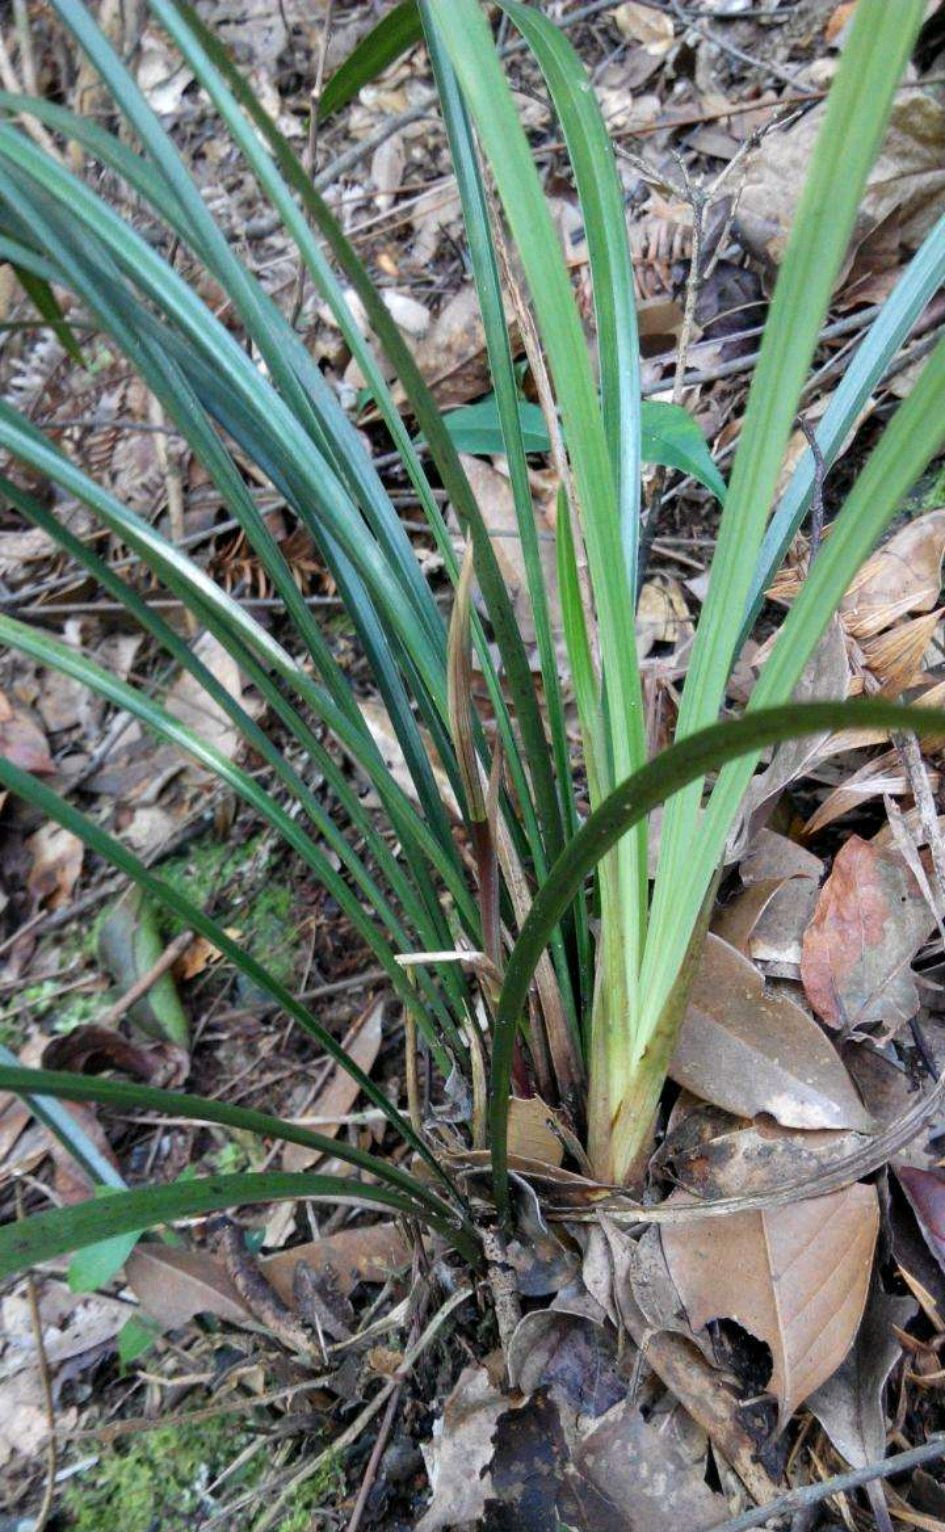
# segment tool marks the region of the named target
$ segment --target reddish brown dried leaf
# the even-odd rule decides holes
[[[919,996],[911,966],[916,953],[935,927],[935,917],[900,854],[852,835],[838,854],[804,938],[801,967],[802,982],[810,1004],[828,1025],[852,1030],[879,1021],[895,1031],[919,1011]]]
[[[734,1214],[724,1219],[702,1219],[661,1229],[669,1270],[686,1306],[693,1328],[701,1328],[713,1318],[731,1318],[769,1346],[773,1358],[769,1391],[777,1398],[782,1427],[796,1408],[836,1370],[849,1350],[865,1308],[879,1223],[879,1205],[875,1187],[856,1184],[836,1193],[779,1208]]]

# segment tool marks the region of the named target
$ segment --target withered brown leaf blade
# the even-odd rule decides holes
[[[883,1395],[886,1383],[903,1350],[894,1333],[894,1327],[903,1328],[916,1313],[918,1306],[913,1298],[886,1294],[875,1279],[856,1341],[836,1372],[807,1399],[807,1406],[821,1423],[836,1448],[854,1469],[882,1459],[886,1451],[886,1430],[883,1407]]]
[[[919,1010],[919,995],[911,965],[920,947],[935,928],[935,916],[900,854],[851,835],[838,854],[804,938],[801,965],[802,984],[813,1008],[829,1026],[853,1029],[880,1021],[895,1031]]]
[[[193,1251],[140,1242],[125,1263],[126,1280],[147,1313],[165,1329],[174,1330],[182,1327],[198,1314],[209,1314],[238,1324],[247,1323],[250,1314],[221,1262],[207,1251]]]
[[[913,1166],[895,1165],[895,1172],[912,1208],[926,1243],[941,1267],[945,1270],[945,1176],[935,1171]]]
[[[698,1330],[714,1318],[731,1318],[769,1346],[773,1358],[769,1390],[778,1400],[780,1424],[839,1367],[855,1337],[865,1307],[879,1222],[879,1205],[875,1187],[856,1184],[826,1197],[806,1200],[780,1208],[734,1214],[724,1219],[704,1219],[661,1229],[669,1270],[686,1306],[692,1326]]]
[[[669,1071],[673,1079],[697,1095],[745,1119],[767,1112],[786,1127],[870,1130],[871,1122],[841,1059],[815,1022],[785,995],[767,991],[762,976],[750,961],[719,938],[709,935]]]

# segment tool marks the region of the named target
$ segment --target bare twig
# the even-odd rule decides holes
[[[822,1482],[795,1489],[767,1505],[754,1508],[716,1527],[713,1532],[745,1532],[749,1529],[766,1525],[771,1519],[820,1503],[836,1494],[860,1487],[878,1479],[884,1479],[945,1456],[945,1434],[934,1438],[922,1446],[897,1454],[878,1463],[837,1475]]]
[[[813,563],[819,550],[824,526],[824,487],[826,467],[822,451],[814,429],[804,417],[798,417],[798,424],[809,446],[814,464],[814,473],[812,489],[810,513],[810,534],[808,558],[808,570]]]
[[[43,1338],[43,1327],[35,1280],[30,1271],[26,1277],[26,1283],[31,1325],[36,1349],[37,1367],[49,1434],[47,1446],[47,1470],[42,1501],[33,1523],[33,1532],[44,1532],[52,1510],[55,1491],[57,1464],[57,1450],[55,1408],[51,1376]],[[16,1214],[18,1220],[22,1220],[24,1215],[21,1183],[16,1181]]]
[[[140,1000],[148,993],[162,976],[169,971],[192,943],[194,934],[188,930],[175,937],[154,964],[132,984],[129,988],[109,1009],[100,1020],[100,1024],[107,1027],[113,1026]]]

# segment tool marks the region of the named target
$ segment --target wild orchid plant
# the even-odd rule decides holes
[[[272,730],[253,719],[135,585],[10,476],[0,480],[8,504],[49,535],[223,711],[267,770],[264,779],[224,756],[149,695],[38,628],[0,616],[0,641],[88,687],[215,774],[327,889],[381,969],[440,1070],[488,1080],[488,1108],[473,1123],[490,1156],[496,1210],[507,1216],[507,1125],[511,1096],[535,1090],[583,1142],[600,1181],[625,1184],[656,1112],[729,834],[763,748],[797,735],[856,723],[908,729],[915,713],[880,701],[792,705],[791,695],[846,587],[945,437],[945,343],[939,343],[864,463],[780,632],[743,716],[719,723],[730,674],[763,593],[812,500],[813,458],[808,452],[771,517],[784,452],[869,171],[923,13],[923,0],[859,0],[774,294],[742,425],[671,747],[650,761],[633,619],[639,571],[642,418],[638,344],[624,196],[593,88],[565,33],[535,7],[499,0],[541,71],[566,144],[585,224],[600,364],[596,375],[562,249],[480,0],[431,0],[397,8],[397,24],[423,22],[458,184],[534,621],[537,679],[481,512],[446,423],[376,287],[289,145],[205,25],[183,0],[149,0],[152,19],[175,44],[288,234],[359,367],[457,594],[449,626],[363,439],[297,333],[216,223],[172,141],[81,0],[53,0],[58,13],[112,95],[121,135],[51,102],[0,95],[0,252],[48,301],[65,289],[138,373],[246,536],[284,607],[274,635],[173,543],[117,500],[10,405],[0,404],[0,446],[84,507],[224,646],[265,701]],[[42,780],[0,758],[0,784],[66,828],[222,953],[343,1067],[415,1155],[410,1169],[256,1111],[112,1080],[0,1066],[0,1086],[26,1095],[68,1139],[59,1098],[152,1109],[306,1145],[349,1163],[350,1175],[250,1173],[139,1188],[35,1216],[0,1231],[0,1273],[97,1241],[221,1207],[297,1197],[359,1202],[424,1220],[476,1259],[476,1228],[464,1191],[414,1113],[406,1116],[287,987],[199,906]],[[583,750],[574,760],[532,500],[523,421],[497,251],[498,227],[520,266],[566,458],[556,528],[558,598]],[[409,787],[390,768],[248,485],[244,462],[255,465],[311,537],[340,594],[396,738]],[[945,220],[928,237],[855,355],[817,431],[828,467],[877,381],[945,273]],[[23,131],[29,117],[120,179],[165,234],[146,238],[85,180]],[[178,241],[228,298],[225,324],[168,256]],[[407,400],[404,414],[346,299],[341,278],[354,289]],[[494,732],[475,715],[469,682],[473,654],[489,696]],[[647,876],[651,810],[665,800],[656,877]],[[445,488],[469,550],[459,555],[434,487]],[[463,819],[457,836],[433,767],[435,753]],[[924,711],[924,733],[943,720]]]

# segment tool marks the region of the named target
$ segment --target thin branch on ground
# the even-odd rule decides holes
[[[746,1532],[752,1528],[764,1526],[773,1519],[820,1503],[834,1495],[858,1488],[878,1479],[884,1479],[945,1457],[945,1435],[941,1435],[918,1447],[865,1467],[839,1474],[827,1480],[795,1489],[767,1505],[754,1508],[716,1527],[713,1532]]]

